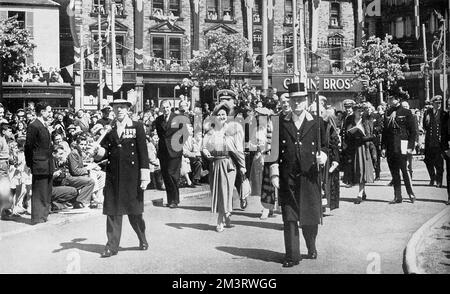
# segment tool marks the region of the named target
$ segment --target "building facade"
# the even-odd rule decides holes
[[[262,33],[262,1],[252,0],[115,0],[116,5],[115,16],[116,46],[117,63],[122,71],[122,87],[114,96],[125,98],[131,93],[137,96],[137,109],[141,110],[143,105],[149,100],[158,101],[165,98],[171,98],[179,94],[175,87],[185,78],[189,77],[188,62],[196,51],[203,50],[208,46],[204,36],[210,31],[219,30],[229,33],[241,34],[251,41],[254,63],[244,65],[241,71],[234,73],[235,78],[248,82],[252,86],[261,87]],[[350,60],[356,43],[355,24],[355,10],[356,0],[323,0],[319,1],[317,26],[312,27],[311,13],[314,5],[309,1],[298,0],[298,14],[305,27],[306,44],[307,50],[306,67],[309,77],[307,84],[312,92],[317,85],[324,93],[333,97],[332,103],[340,107],[344,98],[353,98],[360,87],[353,85]],[[105,31],[110,29],[107,19],[111,19],[111,0],[74,0],[75,17],[74,26],[80,40],[82,56],[87,57],[84,72],[84,93],[81,93],[81,76],[75,75],[75,107],[96,108],[99,82],[98,51],[102,47],[102,55],[107,68],[111,63],[111,47],[106,41]],[[290,80],[293,75],[293,36],[292,19],[293,13],[292,0],[268,0],[268,18],[269,52],[273,57],[272,65],[269,73],[269,84],[280,92],[286,92]],[[201,91],[201,99],[210,102],[213,98],[213,93]],[[101,16],[102,45],[98,41],[98,16],[99,12]],[[105,86],[102,101],[112,98],[113,92]],[[320,36],[315,40],[318,50],[310,51],[312,36]],[[312,79],[317,75],[321,78],[320,86]]]
[[[30,41],[36,45],[32,52],[27,56],[26,60],[27,66],[40,65],[44,72],[53,69],[58,69],[61,67],[60,58],[60,25],[59,21],[60,13],[60,5],[54,1],[46,0],[0,0],[0,20],[2,20],[16,16],[20,26],[28,31],[30,35]],[[2,95],[3,101],[1,101],[9,110],[14,111],[19,108],[23,108],[30,102],[46,101],[55,108],[65,108],[69,107],[73,96],[73,86],[69,83],[26,82],[13,82],[5,75],[3,80]]]
[[[388,0],[386,1],[381,1],[381,17],[368,20],[372,23],[372,27],[382,28],[376,31],[376,35],[381,37],[388,34],[393,36],[393,43],[398,44],[406,55],[406,61],[410,67],[410,72],[405,73],[406,80],[399,83],[409,92],[411,99],[410,103],[414,107],[423,107],[427,98],[426,89],[427,74],[429,81],[429,89],[428,98],[434,94],[443,94],[439,79],[442,72],[442,58],[438,56],[443,50],[443,41],[441,37],[440,24],[441,26],[440,18],[449,15],[449,9],[450,5],[448,0],[421,0],[416,3],[414,0]],[[425,65],[423,38],[425,39],[427,53],[428,69]],[[422,25],[425,25],[425,36],[422,32]],[[447,24],[447,37],[449,32]],[[415,4],[419,4],[417,8]],[[373,29],[369,32],[373,33]],[[370,0],[367,3],[374,1]]]

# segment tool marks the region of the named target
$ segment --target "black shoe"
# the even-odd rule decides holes
[[[434,180],[430,180],[429,185],[430,186],[434,186],[435,185],[435,181]]]
[[[173,208],[171,209],[176,208],[179,206],[175,203],[171,203],[169,206],[169,208]]]
[[[85,207],[83,204],[84,203],[79,202],[75,202],[73,205],[73,209],[81,209]]]
[[[299,264],[299,261],[284,260],[282,264],[282,267],[285,268],[289,268]]]
[[[201,186],[202,184],[197,180],[193,180],[192,184],[193,182],[193,185],[197,186]]]
[[[393,181],[392,181],[388,183],[388,186],[393,186]]]
[[[403,202],[402,199],[395,199],[392,201],[388,203],[390,204],[399,204]]]
[[[2,213],[0,219],[3,221],[9,221],[14,219],[14,215],[12,214],[12,210],[10,209],[4,209]]]
[[[187,187],[192,188],[196,188],[196,185],[194,183],[190,183],[192,184],[187,186]]]
[[[357,198],[354,202],[354,204],[358,205],[361,204],[362,200],[362,198],[361,197],[357,197]]]
[[[149,246],[147,242],[142,242],[141,244],[140,242],[139,248],[140,250],[145,251],[147,250]]]
[[[310,259],[317,259],[317,251],[313,251],[315,252],[308,253],[308,254],[307,258]]]
[[[442,182],[437,182],[436,187],[440,188],[444,187],[443,186]]]
[[[367,198],[367,196],[365,192],[364,192],[362,196],[362,199],[364,202]]]
[[[411,203],[414,203],[416,199],[415,195],[414,194],[410,194],[412,195],[409,195],[409,200],[410,198]]]
[[[449,199],[446,203],[446,205],[450,205],[450,201]]]
[[[111,250],[109,247],[106,247],[104,252],[102,253],[101,258],[107,258],[112,256],[117,255],[118,252],[116,251]]]

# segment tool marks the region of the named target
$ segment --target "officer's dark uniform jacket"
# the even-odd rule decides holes
[[[316,162],[317,144],[318,140],[317,121],[311,114],[305,111],[305,117],[299,130],[297,129],[292,118],[292,113],[280,117],[279,128],[279,154],[277,164],[271,165],[271,176],[279,175],[280,186],[279,193],[279,198],[283,211],[283,221],[299,221],[301,225],[316,225],[320,223],[321,215],[321,192],[319,188],[318,177],[318,172]],[[325,129],[323,120],[320,118],[321,136],[321,150],[326,152],[325,141]]]
[[[395,154],[401,154],[401,140],[407,140],[408,144],[407,148],[413,150],[415,146],[415,140],[417,135],[416,130],[415,121],[413,115],[411,111],[400,106],[392,107],[388,109],[385,115],[384,122],[384,127],[382,137],[382,148],[386,150],[387,156]],[[396,112],[395,117],[393,114],[394,110]]]
[[[140,186],[142,180],[150,181],[149,161],[144,128],[142,123],[133,121],[127,117],[127,124],[120,138],[117,133],[117,126],[114,121],[112,130],[106,135],[100,144],[104,149],[105,154],[102,159],[107,159],[106,170],[106,183],[104,193],[103,213],[106,215],[138,215],[143,213],[143,192]]]

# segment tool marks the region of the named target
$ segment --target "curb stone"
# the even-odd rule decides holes
[[[450,207],[446,207],[446,208],[429,220],[424,224],[413,234],[406,247],[405,252],[405,270],[407,274],[426,274],[425,270],[419,265],[418,260],[418,255],[417,248],[422,244],[425,235],[432,227],[446,219],[445,217],[450,213]]]

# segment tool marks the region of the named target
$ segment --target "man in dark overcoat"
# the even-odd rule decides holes
[[[182,115],[178,115],[172,112],[169,101],[163,100],[160,105],[160,109],[163,113],[162,115],[157,117],[154,122],[154,128],[156,129],[159,139],[158,143],[157,156],[160,162],[161,171],[166,190],[168,206],[171,208],[176,208],[180,202],[179,197],[179,185],[180,173],[183,150],[183,142],[181,137],[180,140],[173,140],[175,135],[180,131],[180,122],[189,122],[188,118]]]
[[[307,96],[290,96],[290,103],[292,111],[279,119],[279,150],[278,163],[271,165],[271,182],[279,191],[279,199],[282,211],[284,226],[284,237],[286,253],[283,263],[283,267],[291,267],[298,264],[301,259],[300,251],[299,228],[300,223],[308,251],[308,258],[317,259],[317,254],[315,242],[318,231],[318,225],[321,221],[322,212],[321,195],[317,164],[326,164],[325,145],[325,131],[323,121],[314,117],[306,111],[307,103]],[[320,123],[322,145],[320,155],[317,156],[318,130],[318,123]]]
[[[32,187],[31,208],[31,219],[33,224],[42,223],[47,221],[48,216],[51,206],[52,185],[54,168],[53,166],[52,145],[51,136],[47,126],[47,120],[52,108],[42,101],[36,104],[36,112],[37,118],[30,123],[27,128],[26,141],[24,148],[24,153],[27,166],[30,168],[32,175]]]
[[[425,136],[425,151],[424,149],[425,156],[424,160],[430,177],[430,181],[429,185],[433,187],[436,182],[436,186],[442,188],[443,172],[444,164],[442,156],[441,145],[441,137],[442,121],[444,114],[443,110],[441,108],[442,100],[442,96],[436,95],[431,100],[433,107],[425,112],[423,119],[423,127],[426,133]]]
[[[392,180],[394,188],[394,200],[390,203],[393,204],[402,203],[400,170],[402,172],[403,178],[407,192],[412,203],[415,201],[415,196],[412,187],[410,175],[407,169],[407,156],[412,154],[414,149],[416,138],[416,129],[414,117],[411,111],[402,107],[400,104],[400,98],[393,96],[388,96],[389,109],[386,111],[383,126],[384,126],[382,134],[382,156],[387,158],[388,165],[392,176]]]
[[[133,121],[128,115],[128,111],[131,103],[126,100],[115,100],[110,104],[113,108],[116,118],[110,130],[101,141],[100,146],[96,146],[95,151],[97,161],[107,159],[106,170],[106,179],[104,193],[103,214],[107,215],[107,235],[108,241],[103,252],[102,257],[109,257],[118,253],[122,226],[122,219],[123,215],[128,215],[130,223],[137,235],[139,240],[139,248],[142,250],[148,250],[148,245],[145,233],[145,223],[143,218],[144,204],[143,200],[145,190],[150,181],[149,161],[144,128],[142,123]]]
[[[449,183],[450,183],[450,174],[449,170],[450,164],[450,143],[449,145],[450,139],[450,117],[449,112],[444,110],[442,115],[441,118],[441,146],[442,154],[446,162],[446,173],[447,183]],[[446,205],[450,205],[450,185],[448,184],[447,185],[447,189],[448,199],[446,203]]]

